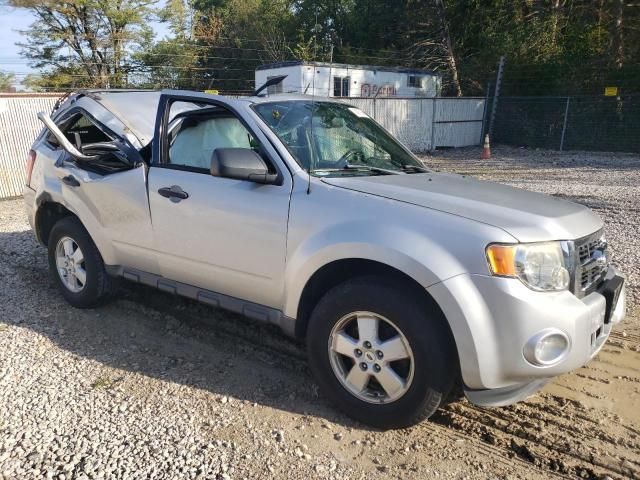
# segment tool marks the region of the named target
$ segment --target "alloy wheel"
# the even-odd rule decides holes
[[[342,385],[353,395],[359,399],[371,403],[386,404],[397,400],[407,392],[412,382],[414,370],[414,357],[408,340],[399,328],[388,319],[375,313],[358,311],[346,315],[339,320],[331,331],[328,344],[330,362],[334,373]]]
[[[73,293],[78,293],[85,287],[87,274],[86,272],[84,255],[78,244],[71,238],[67,236],[60,238],[56,246],[55,256],[57,271],[60,278],[64,286]]]

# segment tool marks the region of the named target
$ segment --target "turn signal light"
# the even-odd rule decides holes
[[[502,276],[516,276],[515,265],[515,254],[516,248],[512,245],[508,245],[492,244],[487,247],[486,252],[488,262],[492,272],[492,274]]]

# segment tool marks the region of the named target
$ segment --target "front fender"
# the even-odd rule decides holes
[[[465,267],[442,245],[409,229],[382,224],[372,224],[368,222],[351,222],[336,224],[319,232],[300,244],[288,259],[285,277],[285,291],[284,312],[287,317],[296,318],[301,295],[308,281],[322,267],[335,261],[349,259],[361,259],[374,261],[394,268],[411,277],[426,289],[430,286],[446,278],[465,272]]]

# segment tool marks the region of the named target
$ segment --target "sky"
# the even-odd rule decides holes
[[[27,73],[36,73],[37,71],[28,66],[28,61],[20,56],[20,48],[15,44],[24,40],[24,37],[18,31],[27,29],[34,20],[33,16],[27,9],[19,9],[2,5],[0,3],[0,71],[5,72],[12,72],[16,74],[16,80],[21,81]],[[167,35],[168,31],[165,24],[152,23],[157,38],[161,38]]]
[[[19,53],[20,49],[15,43],[21,41],[22,37],[17,30],[26,29],[33,21],[33,17],[28,11],[4,6],[0,6],[0,70],[4,72],[27,73],[34,71],[26,65],[26,60],[20,57]]]

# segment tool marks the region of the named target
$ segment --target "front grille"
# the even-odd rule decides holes
[[[598,287],[605,276],[607,271],[609,262],[607,248],[607,244],[604,238],[602,231],[599,231],[575,241],[576,269],[575,267],[574,288],[575,294],[580,297],[584,296],[593,291]]]
[[[602,235],[601,230],[595,234],[584,238],[578,241],[576,246],[577,246],[578,257],[581,265],[585,263],[590,259],[593,252],[600,246],[602,239]],[[584,241],[585,243],[579,244],[580,241]]]

